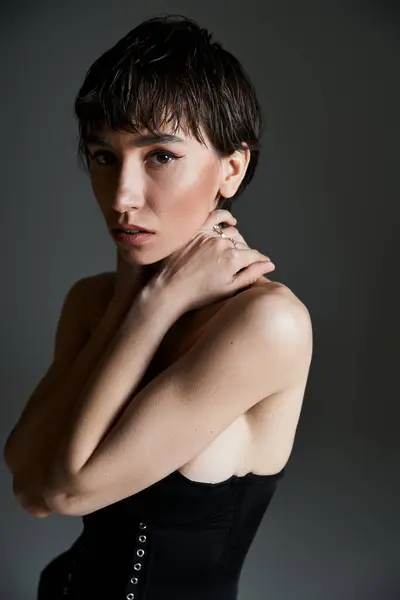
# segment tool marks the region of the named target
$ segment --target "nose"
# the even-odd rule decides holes
[[[117,212],[122,213],[128,210],[132,209],[137,209],[141,208],[144,204],[144,196],[136,192],[134,192],[130,189],[122,188],[124,189],[118,189],[114,197],[112,204],[112,209]]]
[[[129,169],[125,166],[120,172],[119,180],[115,192],[112,203],[113,210],[122,213],[128,210],[142,207],[145,202],[145,195],[142,187],[139,173],[135,173],[131,164]]]

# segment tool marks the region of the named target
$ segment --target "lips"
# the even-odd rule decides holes
[[[123,228],[120,224],[116,224],[118,225],[112,229],[115,231],[133,231],[135,230],[140,232],[149,233],[154,233],[154,231],[149,230],[145,227],[134,224],[126,224]]]
[[[116,241],[123,244],[129,244],[127,245],[137,246],[142,244],[149,240],[150,240],[151,236],[156,234],[147,232],[131,233],[127,233],[123,231],[119,230],[113,230],[113,236]]]
[[[146,230],[140,229],[116,229],[115,231],[126,233],[151,233]]]

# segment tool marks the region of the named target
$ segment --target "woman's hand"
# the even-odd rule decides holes
[[[149,283],[150,288],[160,291],[167,289],[176,302],[182,303],[184,311],[194,310],[229,296],[237,291],[250,285],[266,273],[273,271],[275,267],[268,257],[256,250],[249,248],[243,238],[234,226],[237,221],[228,210],[215,210],[208,217],[202,226],[186,246],[166,258],[161,268],[153,277]],[[223,222],[227,223],[231,226],[222,230],[228,238],[233,238],[237,243],[237,248],[234,247],[232,241],[221,237],[212,227]]]

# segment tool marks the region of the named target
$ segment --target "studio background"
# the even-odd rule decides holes
[[[76,161],[77,127],[72,115],[73,100],[91,63],[142,20],[164,13],[182,13],[206,27],[242,62],[256,86],[267,123],[259,167],[253,182],[232,210],[248,244],[271,256],[277,267],[270,277],[287,285],[309,307],[314,327],[314,356],[294,448],[283,478],[261,525],[242,572],[239,600],[395,600],[400,598],[399,445],[399,249],[399,115],[400,15],[396,2],[304,1],[191,2],[71,0],[67,3],[38,1],[32,3],[17,1],[0,9],[1,83],[1,337],[1,439],[3,445],[32,391],[51,362],[56,324],[66,292],[78,278],[115,268],[115,247],[108,234],[86,177]],[[75,540],[81,529],[81,519],[56,515],[46,519],[32,518],[17,505],[12,496],[12,478],[3,461],[0,469],[1,559],[0,597],[9,600],[34,600],[40,569]]]

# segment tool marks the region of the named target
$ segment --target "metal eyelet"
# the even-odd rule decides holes
[[[142,558],[145,554],[145,550],[141,548],[136,548],[136,556]],[[137,571],[141,571],[143,566],[141,562],[136,562],[133,566],[133,570]],[[147,535],[140,534],[137,538],[139,542],[143,544],[147,541]],[[130,578],[130,584],[137,585],[139,582],[139,578],[134,576]],[[144,522],[139,522],[139,529],[143,530],[147,529],[147,524]],[[126,595],[126,600],[134,600],[135,594],[132,592]]]

